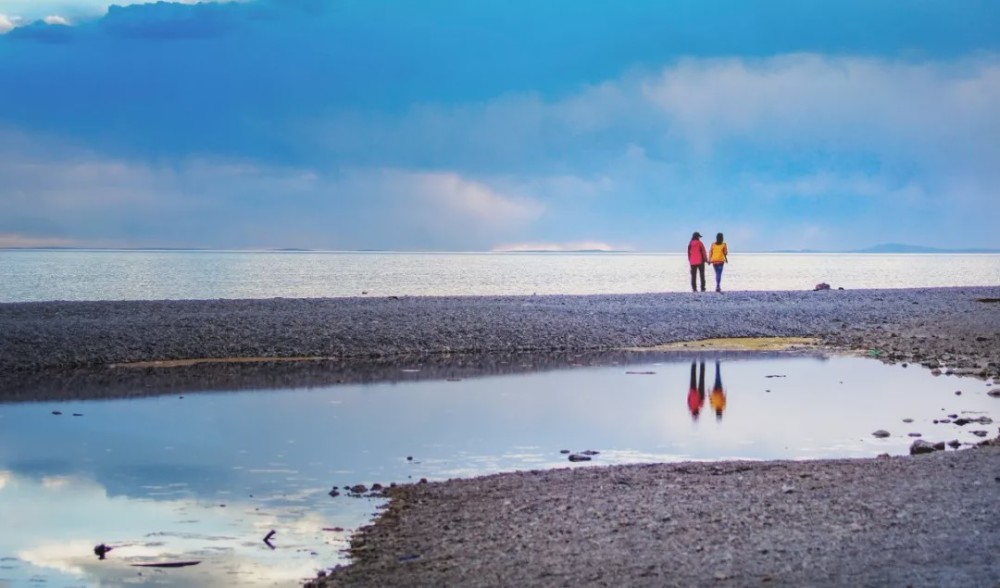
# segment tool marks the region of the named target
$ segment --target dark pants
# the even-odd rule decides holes
[[[713,264],[715,272],[716,284],[716,290],[720,290],[721,286],[721,282],[724,264],[720,263],[715,263],[717,264]]]
[[[705,263],[695,265],[691,265],[691,286],[693,291],[698,291],[696,284],[696,276],[700,275],[700,279],[701,291],[705,291]]]

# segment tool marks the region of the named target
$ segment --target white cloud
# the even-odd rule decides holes
[[[17,26],[16,24],[18,20],[16,17],[10,17],[0,12],[0,34],[4,34],[8,32]]]
[[[56,15],[49,15],[42,19],[46,24],[51,25],[70,26],[70,21],[66,18],[62,16]]]
[[[459,217],[485,225],[499,227],[524,224],[537,219],[544,212],[544,207],[538,202],[531,199],[502,194],[481,182],[469,180],[453,172],[402,172],[399,180],[405,182],[421,200],[432,206],[434,214],[442,214]]]
[[[661,109],[672,127],[682,132],[695,148],[704,154],[719,143],[735,139],[762,146],[829,148],[858,151],[867,149],[897,159],[908,157],[933,162],[945,160],[955,164],[957,156],[994,164],[1000,156],[1000,110],[994,106],[1000,102],[1000,56],[987,55],[944,61],[908,62],[859,57],[832,57],[810,54],[795,54],[762,59],[688,59],[667,68],[642,84],[642,94]]]
[[[499,252],[549,251],[553,252],[576,251],[628,251],[632,248],[625,246],[617,246],[601,241],[581,241],[577,242],[556,243],[554,242],[526,242],[502,244],[496,246],[491,250]]]

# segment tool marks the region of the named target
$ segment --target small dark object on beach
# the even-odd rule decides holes
[[[1000,388],[996,388],[989,391],[987,393],[988,396],[993,397],[1000,398]]]
[[[921,437],[922,435],[921,433],[917,432],[912,432],[907,434],[910,437]]]
[[[52,413],[50,414],[57,415],[62,415],[62,412],[60,411],[52,411]]]
[[[379,483],[375,483],[371,486],[370,490],[373,492],[378,492],[383,490],[385,488]]]
[[[773,374],[771,375],[766,375],[765,378],[781,378],[788,377],[785,375],[777,374]]]
[[[100,560],[104,560],[106,558],[106,554],[114,548],[102,543],[94,547],[94,552]]]
[[[590,456],[578,454],[572,454],[568,456],[568,460],[571,462],[591,461],[592,458]]]
[[[599,451],[593,450],[586,450],[581,452],[582,455],[591,456],[600,454],[599,453]]]
[[[817,284],[816,284],[814,288],[814,291],[818,291],[829,290],[832,288],[831,287],[828,283],[822,282]]]
[[[975,431],[971,431],[972,434],[977,436],[980,437],[986,437],[988,434],[988,432],[984,430],[977,430]]]
[[[356,494],[361,494],[367,492],[367,487],[363,484],[356,484],[350,488],[350,492]]]
[[[963,426],[971,422],[973,422],[972,419],[964,418],[958,418],[953,421],[953,423],[959,426]]]
[[[408,461],[412,461],[413,459],[413,457],[411,456],[407,456],[406,459]]]
[[[961,446],[961,443],[957,440],[951,440],[946,444],[954,449],[956,449]]]
[[[333,487],[329,492],[328,494],[332,497],[336,497],[340,495],[340,493],[337,487]]]
[[[959,390],[956,390],[954,393],[955,395],[959,396],[963,393]]]
[[[424,484],[428,483],[427,479],[425,478],[421,478],[418,483],[420,484]]]
[[[276,531],[272,529],[267,533],[263,539],[263,541],[267,546],[273,550],[275,547],[270,541],[276,533]]]
[[[976,301],[978,302],[985,303],[1000,303],[1000,298],[980,298]]]
[[[563,449],[558,452],[561,454],[567,454],[571,453],[571,451],[567,449]]]
[[[886,438],[890,436],[890,434],[888,431],[879,429],[872,433],[873,436],[877,438]]]
[[[84,415],[81,413],[72,413],[72,416],[75,417],[80,417]]]
[[[914,455],[930,453],[937,451],[936,446],[922,439],[914,441],[909,450],[910,455]]]
[[[200,560],[196,560],[192,561],[165,562],[151,563],[130,564],[134,567],[166,568],[175,568],[186,567],[201,564]]]

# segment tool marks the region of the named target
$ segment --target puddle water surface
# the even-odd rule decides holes
[[[0,583],[81,586],[140,584],[169,586],[294,585],[321,569],[344,562],[349,532],[371,519],[381,500],[349,497],[343,486],[400,483],[531,469],[684,460],[834,458],[906,453],[915,433],[930,441],[978,442],[977,429],[995,436],[996,424],[933,423],[948,416],[992,418],[1000,402],[987,396],[982,380],[930,376],[926,370],[849,357],[734,358],[709,354],[670,362],[571,369],[459,380],[333,386],[309,389],[194,394],[137,399],[0,405]],[[199,560],[197,565],[181,568],[142,568],[132,564]],[[590,462],[570,463],[561,450],[598,452]],[[93,552],[101,543],[114,547],[102,561]],[[876,429],[888,430],[889,438],[873,438]],[[339,497],[327,495],[333,485],[342,489]],[[262,540],[273,529],[272,548]]]

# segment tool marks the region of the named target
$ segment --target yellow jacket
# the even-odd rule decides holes
[[[710,249],[709,262],[713,264],[718,263],[723,263],[727,262],[728,248],[725,242],[721,244],[715,243],[713,242]]]

